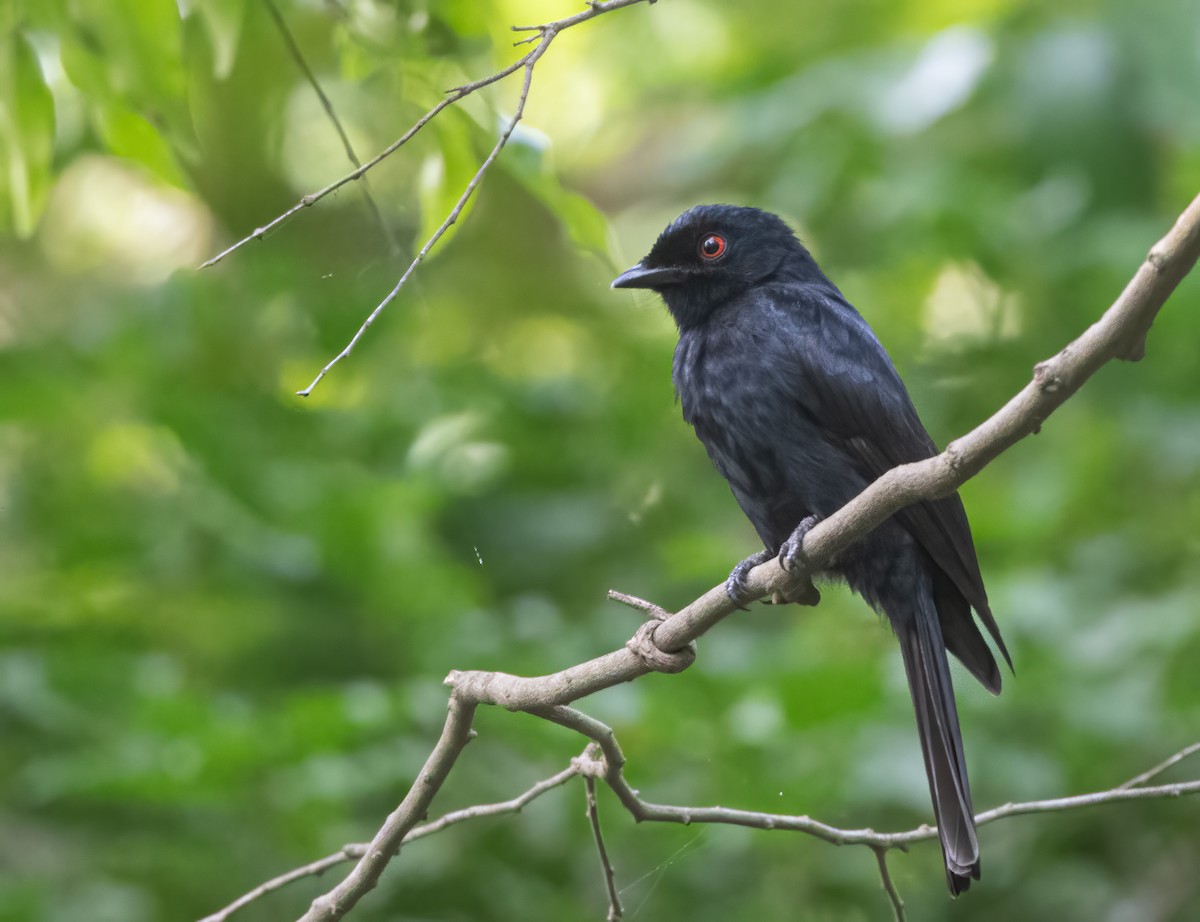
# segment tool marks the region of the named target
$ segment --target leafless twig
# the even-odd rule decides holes
[[[574,759],[568,767],[557,773],[536,783],[516,797],[500,802],[476,805],[448,813],[437,819],[413,828],[402,840],[404,845],[438,832],[448,827],[473,819],[520,812],[526,805],[547,792],[561,786],[580,773],[579,763]],[[250,891],[226,907],[204,918],[199,922],[226,922],[233,914],[251,903],[300,879],[322,875],[326,870],[341,863],[362,858],[369,847],[369,843],[351,843],[334,853],[323,858],[275,877]]]
[[[609,590],[607,595],[609,599],[640,611],[649,619],[657,621],[665,621],[671,614],[655,603],[615,590]]]
[[[872,849],[879,867],[881,882],[899,922],[905,919],[903,903],[886,864],[886,852],[894,848],[905,852],[911,844],[936,838],[937,828],[925,825],[904,832],[877,832],[869,828],[843,829],[801,816],[724,808],[664,805],[644,800],[629,784],[624,775],[625,758],[612,728],[574,708],[558,707],[533,714],[581,733],[591,741],[583,754],[571,760],[569,767],[543,780],[511,800],[461,809],[412,829],[403,839],[404,845],[469,819],[518,812],[533,799],[581,775],[589,782],[600,776],[638,822],[666,822],[684,825],[703,824],[735,825],[754,829],[802,833],[835,845],[862,845]],[[1150,787],[1128,787],[1126,783],[1105,791],[1059,798],[1005,804],[976,815],[979,827],[1018,815],[1065,811],[1132,800],[1168,798],[1200,794],[1200,779]],[[226,922],[232,914],[256,900],[295,881],[320,874],[339,863],[362,858],[371,846],[367,843],[348,844],[336,853],[271,879],[200,922]],[[597,832],[598,819],[594,815],[594,785],[589,784],[589,811],[610,898],[610,914],[621,911],[618,897],[614,897],[615,877],[602,839]],[[1158,766],[1143,774],[1149,777],[1162,769]],[[1179,762],[1178,753],[1165,762]]]
[[[204,918],[199,922],[225,922],[235,913],[256,901],[296,881],[306,878],[320,876],[327,870],[341,863],[360,858],[365,851],[367,844],[351,844],[345,846],[339,851],[318,860],[294,869],[269,880],[251,890],[220,910]]]
[[[584,777],[585,785],[586,811],[593,833],[609,900],[609,908],[606,922],[620,922],[624,912],[615,883],[615,873],[608,855],[600,824],[595,789],[595,778],[589,774]]]
[[[437,242],[458,219],[486,172],[506,145],[523,114],[530,90],[535,64],[549,44],[547,40],[532,51],[526,64],[524,82],[516,110],[494,146],[466,187],[449,214],[426,242],[389,294],[374,308],[343,350],[324,366],[308,386],[296,393],[306,398],[331,369],[350,354],[361,338],[382,312],[398,295],[418,266]]]
[[[906,915],[903,901],[894,884],[887,863],[887,849],[882,847],[873,847],[872,850],[875,854],[883,888],[891,903],[895,918],[895,922],[906,922]]]
[[[886,852],[893,848],[905,851],[910,844],[936,838],[937,828],[923,825],[913,830],[895,833],[877,832],[871,829],[841,829],[804,816],[776,814],[721,807],[698,807],[657,804],[643,799],[624,776],[625,758],[613,730],[602,722],[572,707],[559,706],[531,711],[535,715],[577,731],[595,743],[603,757],[602,777],[637,822],[666,822],[688,825],[704,823],[742,826],[755,829],[804,833],[834,845],[865,845],[875,853],[883,888],[891,903],[897,922],[905,921],[904,903],[895,887],[886,863]],[[1151,787],[1128,788],[1123,785],[1109,790],[1060,798],[1006,804],[976,815],[976,825],[982,826],[1007,817],[1037,813],[1056,812],[1138,799],[1159,799],[1200,793],[1200,780]]]
[[[1130,779],[1118,787],[1122,790],[1141,786],[1161,774],[1166,770],[1200,750],[1200,742],[1194,742],[1150,769]]]
[[[936,827],[923,825],[913,830],[892,833],[878,832],[870,828],[846,829],[832,826],[809,817],[718,807],[699,807],[658,804],[645,800],[630,785],[624,775],[625,758],[612,728],[573,707],[559,706],[530,712],[578,732],[597,743],[604,759],[604,779],[626,809],[640,822],[665,822],[687,825],[702,823],[733,825],[765,830],[799,832],[835,845],[862,845],[872,848],[903,849],[910,844],[936,838]],[[1115,788],[1103,791],[1059,798],[1005,804],[976,815],[976,824],[982,826],[1010,816],[1060,811],[1132,800],[1175,797],[1200,793],[1200,780],[1151,787]]]
[[[327,115],[334,127],[342,143],[347,157],[356,168],[362,167],[350,140],[331,102],[308,63],[285,19],[273,0],[263,0],[291,56],[314,91]],[[369,190],[367,177],[362,176],[362,192],[366,202],[387,241],[391,252],[398,252],[398,243],[390,226]]]
[[[608,12],[646,1],[642,0],[606,0],[590,3],[585,11],[540,26],[514,27],[515,31],[534,31],[535,46],[516,61],[488,76],[449,90],[448,95],[429,110],[404,134],[371,160],[317,192],[304,196],[292,207],[201,265],[201,269],[212,266],[250,242],[258,240],[305,208],[309,207],[348,183],[362,178],[368,171],[408,142],[442,111],[469,95],[524,69],[524,83],[516,110],[491,152],[485,159],[444,221],[426,242],[390,293],[374,308],[343,350],[324,366],[311,383],[296,394],[307,397],[337,363],[348,356],[379,315],[396,297],[431,249],[457,220],[485,174],[505,146],[522,115],[530,90],[534,67],[561,32]]]

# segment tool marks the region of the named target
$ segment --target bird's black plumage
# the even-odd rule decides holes
[[[746,561],[752,564],[789,549],[789,540],[800,523],[832,514],[891,467],[933,456],[937,451],[890,359],[872,331],[779,217],[751,208],[709,204],[688,210],[664,230],[648,255],[612,285],[657,290],[680,330],[672,374],[684,414],[767,548]],[[979,875],[979,849],[946,649],[950,650],[994,694],[1001,689],[1000,671],[972,616],[973,608],[1006,659],[1007,653],[989,606],[964,508],[957,494],[906,508],[838,558],[829,569],[888,618],[898,637],[912,697],[951,893],[959,894]],[[736,599],[745,566],[731,574],[729,588]]]

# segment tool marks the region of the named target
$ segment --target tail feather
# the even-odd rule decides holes
[[[936,568],[933,574],[933,587],[938,621],[945,646],[993,695],[1001,692],[1001,674],[993,655],[971,615],[970,605],[952,581]],[[1000,650],[1011,665],[1007,652],[997,632],[995,636]],[[987,617],[991,618],[990,611],[985,610]]]
[[[951,893],[956,896],[969,888],[970,880],[980,878],[979,849],[954,695],[940,624],[931,594],[923,593],[917,617],[896,625],[911,694]]]

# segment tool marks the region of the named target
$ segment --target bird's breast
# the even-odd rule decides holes
[[[675,354],[674,380],[684,419],[691,424],[716,466],[736,490],[777,491],[787,489],[788,473],[811,435],[799,409],[798,396],[769,359],[769,348],[749,337],[738,337],[735,331],[721,331],[716,335],[684,334]]]
[[[772,355],[774,345],[761,336],[738,335],[738,331],[725,330],[712,334],[691,333],[681,336],[675,355],[673,377],[685,419],[694,425],[710,422],[737,429],[750,428],[769,432],[773,427],[771,421],[788,417],[800,401],[797,382],[789,381]]]

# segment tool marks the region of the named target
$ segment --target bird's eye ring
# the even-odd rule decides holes
[[[716,260],[724,254],[727,248],[727,244],[725,238],[717,234],[710,233],[703,236],[700,240],[698,250],[701,257],[708,261]]]

